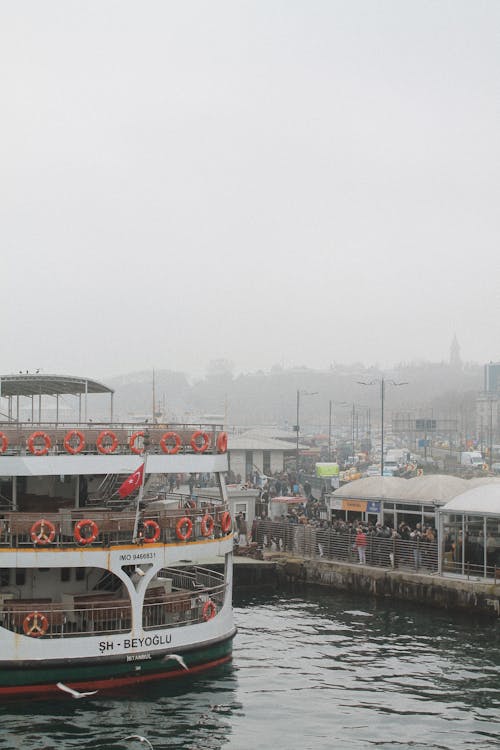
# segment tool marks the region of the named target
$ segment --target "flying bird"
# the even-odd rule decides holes
[[[189,672],[189,669],[181,655],[174,654],[170,654],[164,657],[164,661],[173,660],[177,661],[182,667],[184,669]]]
[[[150,743],[148,739],[142,736],[138,735],[130,735],[122,739],[126,740],[135,739],[142,743],[146,743],[150,750],[154,750],[153,745]]]
[[[97,690],[88,692],[80,692],[73,689],[61,682],[58,682],[56,686],[62,691],[66,692],[72,696],[73,698],[78,699],[93,695],[97,693]]]

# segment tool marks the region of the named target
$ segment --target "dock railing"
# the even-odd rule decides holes
[[[257,544],[267,551],[273,550],[286,552],[311,559],[320,559],[340,561],[359,565],[360,558],[355,542],[356,532],[348,530],[342,531],[302,524],[297,525],[279,521],[275,522],[265,519],[257,522]],[[436,541],[431,542],[421,539],[415,541],[366,535],[365,565],[384,568],[396,568],[433,573],[438,570],[438,549]]]

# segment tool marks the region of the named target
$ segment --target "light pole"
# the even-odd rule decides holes
[[[299,389],[297,389],[296,400],[296,423],[295,427],[296,431],[296,482],[299,483],[299,446],[300,424],[300,395],[307,396],[318,395],[318,392],[314,392],[302,391]]]
[[[384,466],[384,412],[385,390],[386,383],[395,386],[400,386],[407,385],[407,382],[396,382],[392,380],[386,380],[383,376],[382,378],[373,380],[368,382],[360,381],[356,381],[363,386],[370,386],[376,384],[380,384],[381,410],[381,470],[380,475],[383,476]]]
[[[332,410],[333,404],[344,406],[348,405],[346,401],[336,402],[332,400],[329,400],[329,418],[328,441],[328,451],[329,461],[331,461],[331,448],[332,418],[333,414]]]
[[[489,401],[489,469],[490,473],[492,472],[493,456],[493,399],[490,394]]]

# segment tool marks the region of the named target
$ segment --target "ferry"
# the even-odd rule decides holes
[[[113,390],[95,380],[57,375],[22,373],[0,377],[0,661],[0,696],[49,696],[116,689],[135,684],[195,674],[230,661],[235,630],[232,609],[232,568],[233,530],[224,475],[228,468],[227,437],[222,425],[158,424],[154,421],[123,423],[113,419]],[[209,477],[218,490],[215,497],[197,488],[196,496],[175,486],[178,476],[191,474]],[[99,421],[88,419],[88,403],[107,399]],[[62,422],[70,407],[73,417]]]

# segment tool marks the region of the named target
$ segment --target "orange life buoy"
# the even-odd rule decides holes
[[[33,524],[30,531],[32,541],[36,544],[45,545],[52,543],[55,537],[56,530],[54,524],[45,519],[40,519]]]
[[[206,451],[210,444],[210,438],[208,433],[199,430],[194,432],[191,438],[191,446],[196,453],[202,453]],[[197,441],[200,437],[204,441],[199,445]]]
[[[118,440],[114,432],[107,430],[103,430],[99,435],[96,442],[97,448],[100,453],[105,454],[109,454],[113,453],[116,449],[118,445]],[[109,438],[112,442],[109,444],[104,445],[104,439]]]
[[[202,518],[201,525],[201,531],[202,535],[206,537],[210,536],[213,532],[214,528],[214,521],[213,517],[209,514],[204,514],[206,515]]]
[[[202,612],[203,620],[207,621],[211,619],[215,616],[216,612],[216,606],[213,601],[209,599],[204,604]]]
[[[74,537],[77,542],[84,545],[92,544],[96,540],[99,533],[99,529],[97,523],[90,519],[82,519],[74,526]],[[90,534],[84,536],[81,531],[86,528],[90,530]]]
[[[144,535],[142,539],[146,543],[153,543],[157,542],[160,536],[161,531],[160,527],[156,521],[152,520],[145,520],[142,525],[144,529]],[[147,535],[147,529],[152,529],[154,533],[151,537]]]
[[[9,442],[7,436],[2,432],[0,432],[0,444],[1,442],[0,449],[0,453],[4,453],[6,450],[8,446]]]
[[[224,511],[221,517],[221,528],[224,533],[226,533],[231,529],[232,521],[230,513],[228,511]]]
[[[176,534],[179,540],[183,541],[187,541],[191,537],[192,531],[192,522],[186,515],[178,520],[176,527]]]
[[[218,435],[217,442],[217,449],[219,453],[227,453],[228,437],[226,432],[222,432]]]
[[[85,448],[86,444],[85,439],[83,433],[77,430],[71,430],[65,435],[64,442],[64,447],[67,452],[73,455],[80,453]],[[78,438],[78,443],[75,447],[72,443],[73,438]]]
[[[129,439],[129,446],[131,451],[136,455],[140,455],[144,452],[144,448],[140,449],[136,447],[135,443],[138,437],[144,437],[144,431],[135,431]]]
[[[47,454],[51,446],[51,441],[49,435],[42,431],[35,431],[28,437],[27,444],[28,448],[33,455],[37,455],[42,456]],[[44,442],[44,446],[38,448],[35,444],[35,440],[40,437]]]
[[[26,635],[33,637],[41,637],[47,632],[49,625],[47,617],[42,613],[35,611],[26,616],[23,621],[23,630]]]
[[[177,454],[181,448],[182,442],[181,437],[176,433],[171,431],[163,434],[160,440],[160,445],[163,452],[167,454]],[[167,441],[173,439],[174,441],[173,446],[169,447]]]

